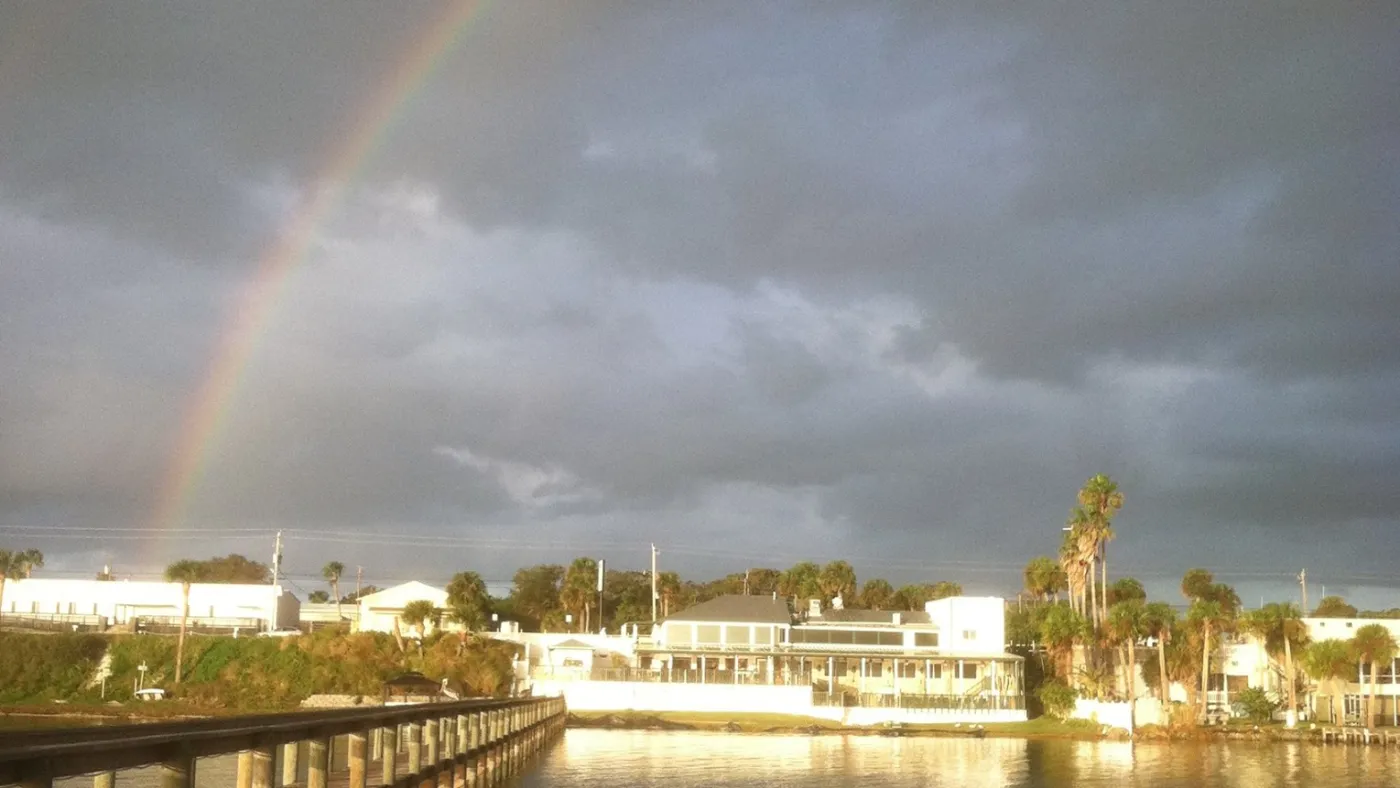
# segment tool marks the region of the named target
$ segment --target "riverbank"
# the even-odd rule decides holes
[[[1094,740],[1106,738],[1103,726],[1080,720],[1062,721],[1044,717],[1025,722],[976,724],[944,724],[853,727],[826,720],[794,715],[753,713],[694,712],[579,712],[569,714],[568,727],[586,729],[706,731],[751,734],[776,734],[983,737]]]

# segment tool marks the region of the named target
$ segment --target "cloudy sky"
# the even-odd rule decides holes
[[[288,571],[304,578],[335,557],[382,581],[474,569],[501,581],[518,565],[588,553],[642,569],[655,542],[664,566],[696,575],[849,556],[862,577],[961,580],[972,591],[1015,592],[1017,566],[1054,548],[1078,486],[1094,472],[1111,473],[1127,495],[1109,564],[1167,591],[1187,566],[1209,566],[1250,594],[1288,595],[1297,569],[1370,605],[1399,605],[1400,458],[1400,13],[1391,3],[978,3],[494,3],[464,10],[443,4],[177,3],[8,3],[0,21],[0,547],[43,547],[53,573],[87,574],[105,560],[136,576],[182,555],[271,554],[271,531],[286,530]],[[182,504],[161,514],[203,386],[240,326],[252,341]],[[284,279],[267,279],[271,257],[311,205],[328,205]],[[469,20],[419,79],[396,81],[457,14]],[[374,142],[344,167],[336,152],[370,133]]]

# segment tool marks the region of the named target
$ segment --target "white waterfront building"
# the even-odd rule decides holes
[[[1025,720],[1023,657],[1004,651],[1004,600],[993,597],[955,597],[931,601],[918,611],[844,610],[836,599],[829,609],[812,599],[802,611],[793,611],[785,598],[726,595],[678,612],[656,626],[650,637],[637,638],[631,663],[557,655],[562,644],[573,650],[585,643],[551,644],[529,670],[534,695],[564,694],[571,709],[605,711],[669,711],[772,712],[837,720],[851,725],[903,722],[1016,721]]]
[[[5,578],[0,619],[9,624],[74,626],[102,631],[115,627],[137,629],[139,624],[179,625],[184,603],[182,583],[117,580],[110,581],[38,578],[19,579]],[[198,629],[244,629],[296,628],[299,617],[299,600],[279,585],[196,583],[190,586],[189,605],[189,625]]]

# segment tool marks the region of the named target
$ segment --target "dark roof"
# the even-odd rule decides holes
[[[808,617],[807,624],[834,623],[888,624],[892,626],[894,613],[899,613],[902,624],[912,625],[931,624],[931,618],[926,611],[882,611],[841,609],[843,610],[829,609],[822,611],[821,617]]]
[[[768,596],[723,595],[683,610],[667,618],[668,622],[716,622],[792,624],[792,615],[785,599],[774,599]]]
[[[429,678],[420,673],[414,672],[408,672],[397,676],[383,683],[386,689],[405,690],[440,690],[441,682]]]

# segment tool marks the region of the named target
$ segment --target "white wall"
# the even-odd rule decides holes
[[[525,645],[531,667],[548,664],[548,653],[551,646],[569,640],[576,640],[590,645],[601,660],[600,664],[610,664],[610,656],[616,654],[627,660],[630,665],[634,662],[636,653],[636,639],[615,635],[515,632],[494,632],[489,635],[495,639],[517,643]]]
[[[785,714],[831,720],[854,726],[877,725],[895,722],[918,724],[969,722],[1013,722],[1026,720],[1025,710],[980,710],[813,707],[811,687],[790,686],[691,684],[671,683],[536,680],[531,691],[538,696],[564,695],[569,710],[603,712],[712,712]]]
[[[440,608],[445,608],[447,601],[446,590],[416,581],[412,581],[361,597],[358,601],[357,631],[371,631],[389,633],[394,630],[394,622],[401,614],[404,606],[413,601],[425,600]],[[427,631],[432,631],[435,622],[429,621]],[[402,631],[407,632],[408,627],[402,627]]]
[[[1005,647],[1005,604],[1001,597],[972,597],[962,596],[930,601],[924,606],[933,624],[940,631],[939,646],[941,651],[951,654],[963,653],[988,655],[1004,653]],[[964,637],[971,632],[972,638]]]
[[[110,625],[124,623],[136,617],[160,616],[177,617],[182,613],[183,591],[180,583],[129,581],[105,581],[37,578],[14,580],[7,578],[4,582],[4,613],[50,615],[95,615],[105,618]],[[297,622],[298,601],[278,585],[218,584],[191,584],[190,595],[190,618],[195,621],[214,619],[253,619],[293,628]]]
[[[1133,730],[1129,708],[1127,702],[1102,702],[1090,699],[1078,698],[1076,702],[1073,718],[1091,720],[1100,724],[1131,731]]]

